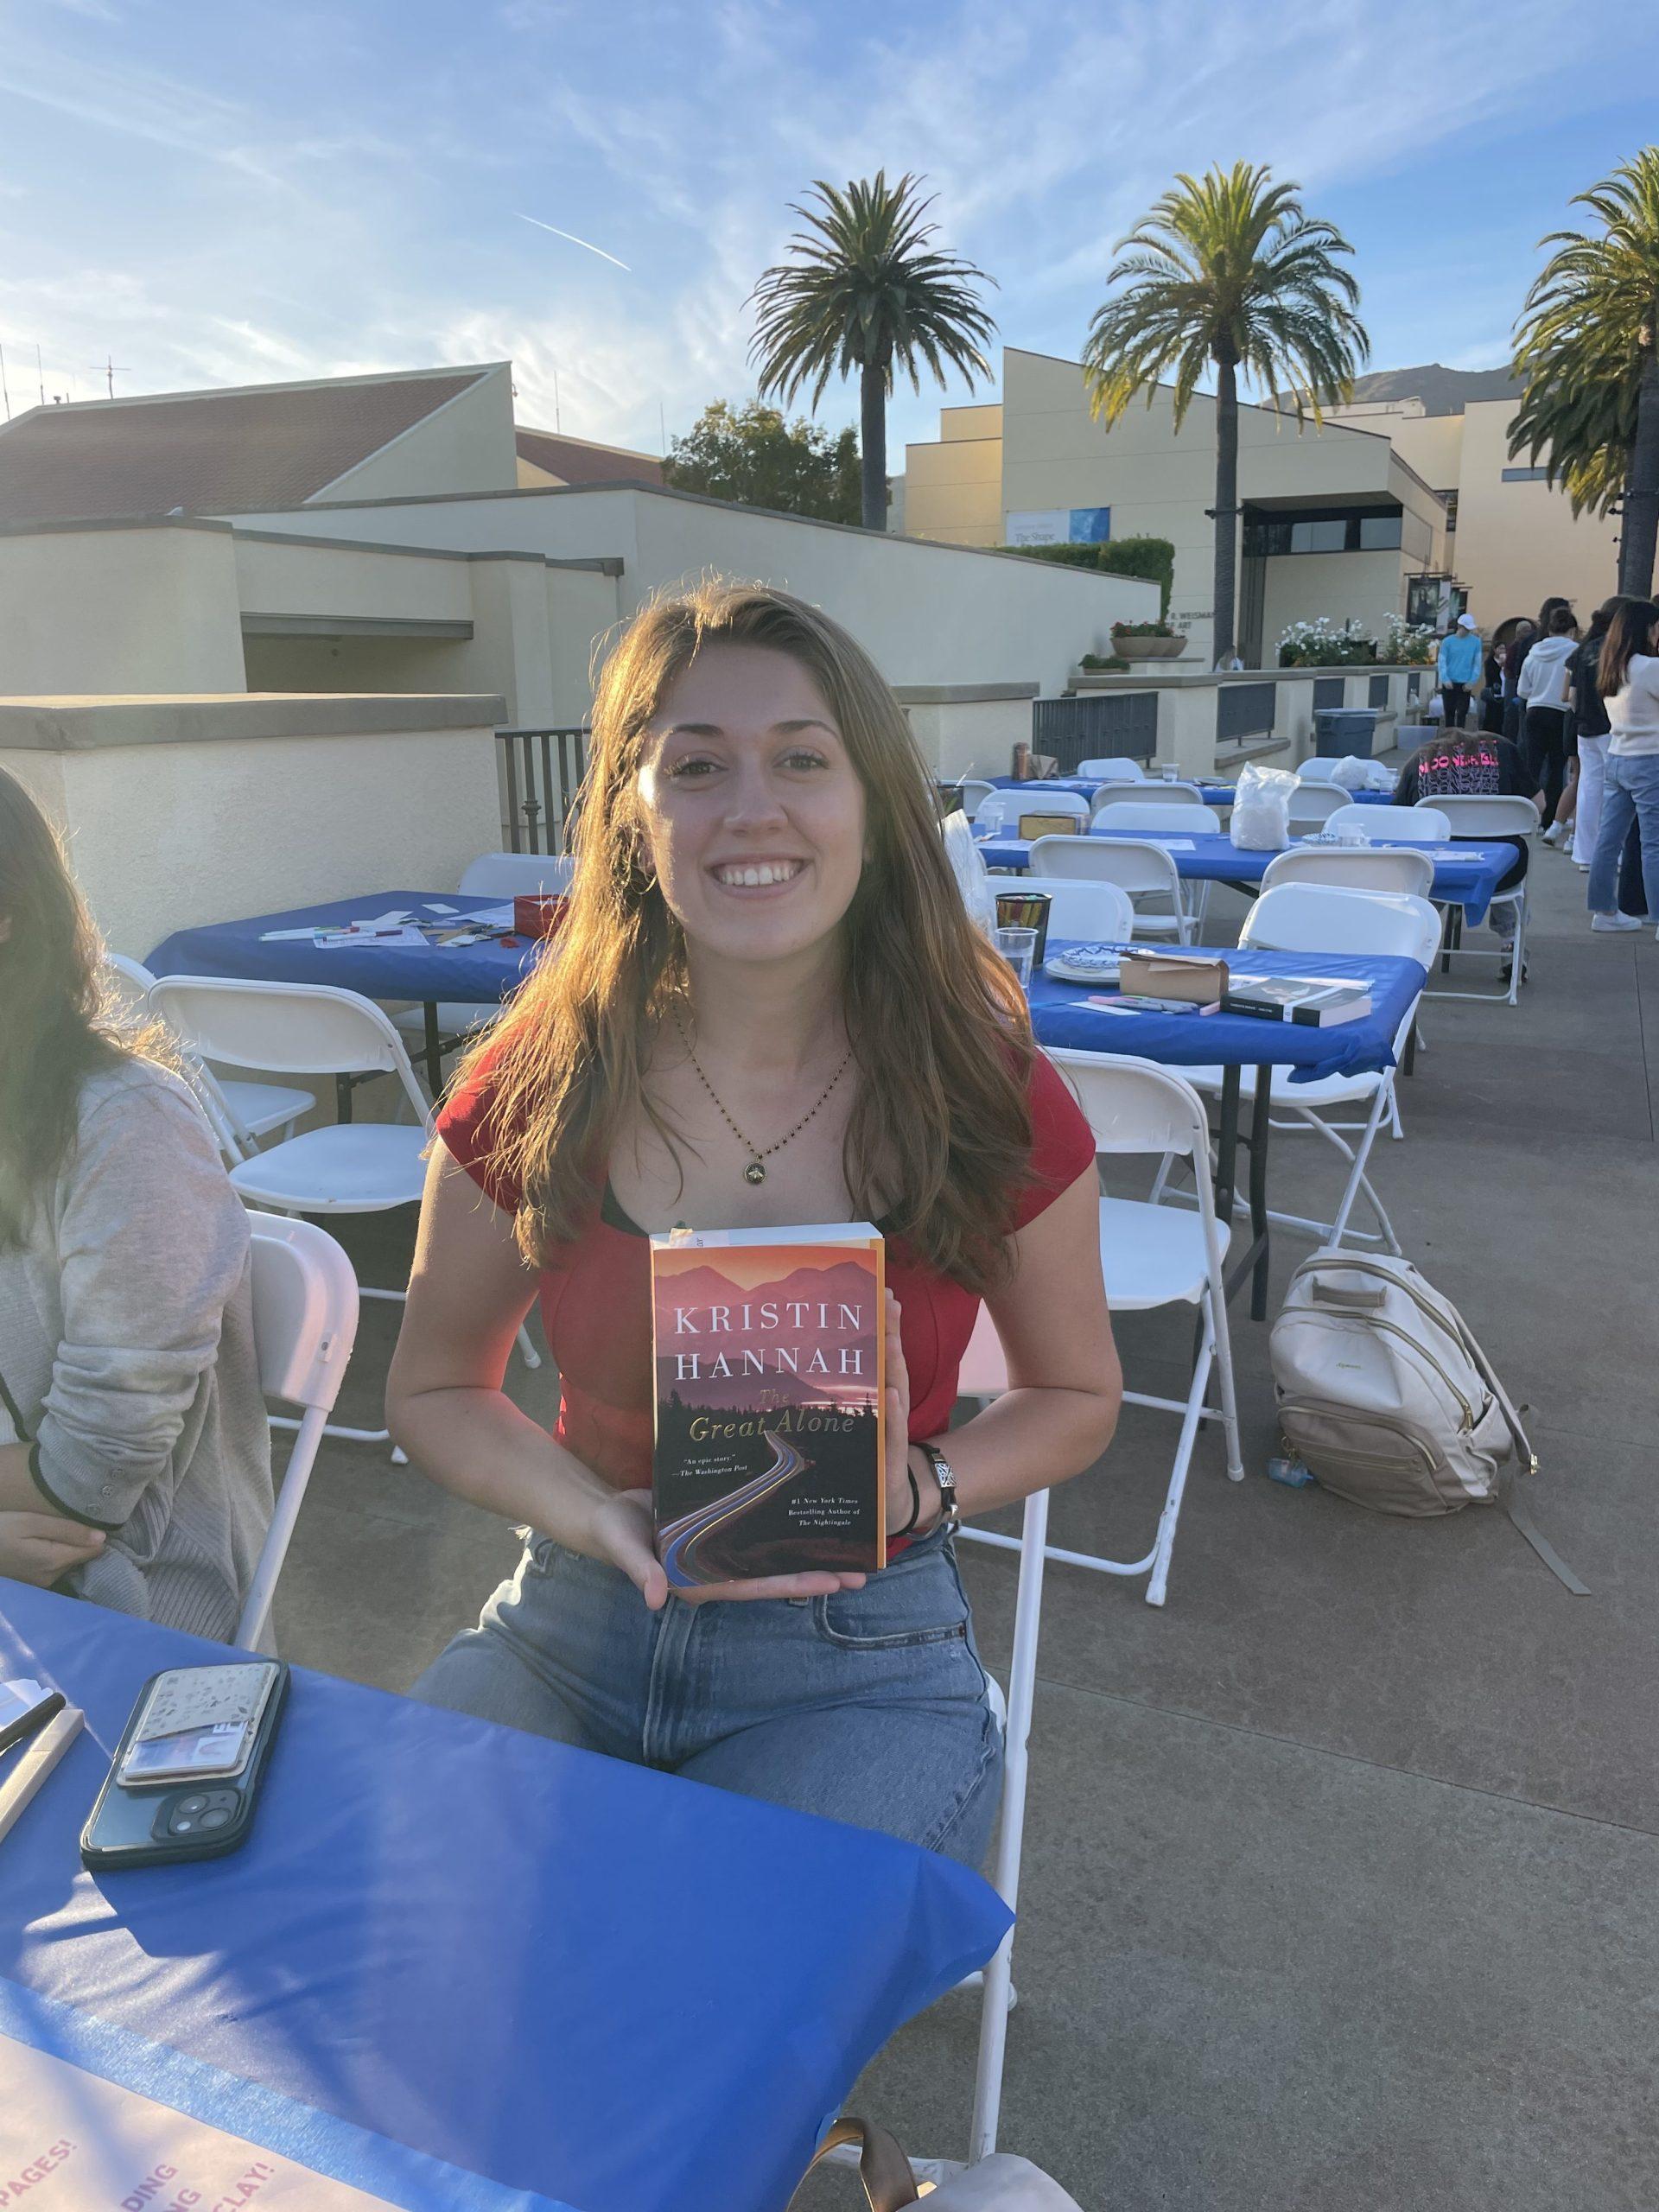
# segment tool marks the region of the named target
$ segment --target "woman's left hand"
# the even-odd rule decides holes
[[[912,1507],[909,1465],[910,1387],[901,1341],[901,1310],[896,1296],[889,1289],[885,1294],[885,1394],[886,1451],[885,1484],[887,1531],[890,1536],[911,1522]],[[927,1503],[925,1496],[921,1501],[925,1513]]]

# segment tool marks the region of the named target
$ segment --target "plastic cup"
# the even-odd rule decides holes
[[[1031,982],[1039,934],[1033,927],[1001,926],[996,929],[994,940],[996,949],[1014,971],[1022,988],[1028,989]]]

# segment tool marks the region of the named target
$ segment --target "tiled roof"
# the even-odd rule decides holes
[[[327,381],[36,409],[0,431],[0,522],[287,507],[302,504],[489,372],[471,369],[450,372]]]
[[[628,480],[659,484],[663,481],[662,463],[656,456],[521,427],[515,431],[518,455],[567,485]]]

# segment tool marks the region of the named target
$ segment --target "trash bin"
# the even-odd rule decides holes
[[[1317,709],[1314,716],[1317,755],[1324,757],[1350,755],[1368,760],[1372,754],[1375,729],[1382,710],[1376,709]]]

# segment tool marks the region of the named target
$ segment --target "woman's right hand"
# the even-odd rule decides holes
[[[635,1584],[649,1610],[660,1611],[671,1593],[671,1586],[654,1550],[652,1495],[647,1488],[617,1492],[593,1507],[586,1529],[587,1541],[574,1547],[618,1568]],[[687,1604],[807,1599],[864,1586],[864,1573],[823,1571],[673,1589],[672,1595]]]
[[[0,1575],[46,1588],[71,1569],[85,1564],[104,1548],[105,1532],[65,1517],[32,1511],[0,1511]]]

